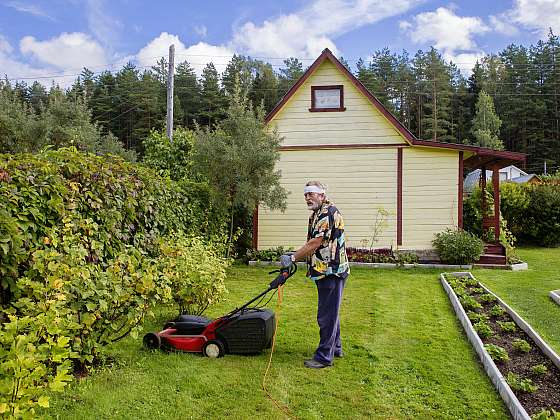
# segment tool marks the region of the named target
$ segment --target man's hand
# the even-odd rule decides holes
[[[291,266],[294,261],[293,260],[293,255],[291,254],[285,254],[280,257],[280,263],[283,269]]]

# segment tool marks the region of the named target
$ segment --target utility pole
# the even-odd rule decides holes
[[[547,162],[548,161],[544,160],[544,175],[547,175]]]
[[[175,49],[173,43],[169,48],[169,65],[168,69],[167,90],[167,136],[172,143],[173,129],[173,107],[174,85],[174,59]]]

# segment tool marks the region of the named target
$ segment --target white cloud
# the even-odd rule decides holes
[[[194,31],[199,37],[204,38],[207,36],[207,27],[204,25],[195,25],[193,29],[194,29]]]
[[[495,32],[508,36],[512,36],[518,34],[518,30],[516,26],[509,22],[510,19],[505,15],[503,14],[498,16],[493,16],[493,15],[489,17],[491,26]]]
[[[84,67],[95,68],[106,66],[108,62],[107,55],[99,43],[84,33],[64,33],[59,36],[45,41],[39,41],[31,36],[27,36],[21,39],[20,44],[20,51],[24,54],[29,55],[42,64],[63,70],[73,69],[75,71]]]
[[[136,57],[139,65],[144,66],[149,66],[153,65],[162,57],[168,58],[169,46],[174,43],[175,48],[175,65],[185,60],[189,62],[199,76],[207,63],[213,62],[218,72],[223,72],[227,64],[235,53],[227,47],[223,46],[215,46],[202,42],[188,47],[175,35],[164,32],[151,41],[139,51]]]
[[[490,30],[479,17],[462,17],[458,16],[452,11],[446,8],[440,7],[434,12],[427,12],[419,14],[413,18],[413,23],[404,22],[400,25],[408,34],[413,42],[418,43],[428,43],[445,53],[453,53],[458,50],[472,50],[477,48],[473,38],[474,36],[488,32]]]
[[[38,6],[34,4],[29,4],[17,1],[11,1],[5,5],[16,10],[23,13],[27,13],[37,17],[45,18],[51,20],[55,19],[47,13]]]
[[[550,27],[556,34],[560,33],[560,1],[556,0],[515,0],[514,7],[505,14],[515,23],[519,24],[536,31],[542,36],[547,36]]]
[[[46,75],[53,74],[57,72],[55,69],[47,67],[34,67],[13,58],[14,49],[6,39],[0,34],[0,76],[2,77],[6,76],[10,79],[16,78],[23,79],[39,77]],[[49,83],[44,84],[50,84],[50,80]]]
[[[470,74],[476,62],[479,61],[479,63],[486,54],[481,51],[479,52],[451,54],[453,53],[444,53],[443,56],[444,59],[449,62],[453,62],[459,69],[463,74]]]
[[[104,0],[88,0],[86,4],[87,6],[87,17],[89,29],[96,39],[103,43],[107,47],[113,46],[118,39],[123,28],[123,24],[119,20],[112,17],[107,11]]]
[[[0,35],[0,53],[10,54],[13,52],[13,48],[8,41],[9,40],[6,40],[4,36]]]
[[[404,13],[414,6],[423,2],[423,0],[395,0],[390,2],[383,0],[316,0],[305,8],[292,14],[282,15],[266,21],[259,25],[249,21],[235,30],[231,45],[235,49],[254,56],[277,57],[291,57],[315,58],[326,47],[330,48],[336,55],[338,51],[332,39],[336,37],[366,25],[378,22],[386,18]]]

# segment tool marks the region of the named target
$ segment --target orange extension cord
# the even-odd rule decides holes
[[[275,322],[275,328],[272,340],[272,343],[270,355],[267,367],[263,376],[262,387],[267,396],[275,405],[279,410],[289,418],[296,419],[296,417],[291,414],[289,407],[273,398],[269,391],[266,387],[267,376],[269,372],[275,347],[276,335],[278,328],[278,324],[280,315],[280,311],[283,295],[283,285],[278,286],[277,310],[277,314]]]

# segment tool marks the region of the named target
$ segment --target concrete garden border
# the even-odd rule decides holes
[[[554,290],[549,293],[549,295],[553,301],[559,305],[560,305],[560,289],[556,290]]]
[[[478,336],[456,295],[449,284],[445,279],[444,274],[451,275],[455,277],[467,277],[477,280],[470,272],[452,272],[452,273],[440,273],[440,280],[465,331],[469,340],[475,349],[489,377],[505,403],[514,419],[530,419],[530,417],[508,385],[505,379],[485,349],[481,340]],[[534,342],[549,359],[560,369],[560,358],[522,318],[510,307],[481,283],[479,281],[480,286],[488,293],[493,295],[515,322]]]

